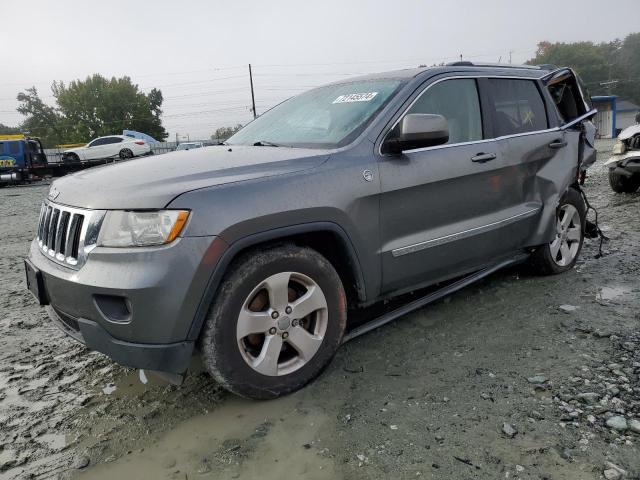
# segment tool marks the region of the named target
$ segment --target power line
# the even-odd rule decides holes
[[[176,83],[170,84],[158,85],[151,87],[138,87],[142,90],[147,90],[176,86],[180,86],[207,83],[223,80],[245,78],[245,75],[233,75],[235,76],[230,76],[217,78],[213,78],[205,80],[195,81]]]

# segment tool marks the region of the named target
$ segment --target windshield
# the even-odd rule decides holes
[[[177,150],[186,150],[190,149],[199,148],[201,147],[201,145],[197,143],[183,143],[179,145],[178,144]]]
[[[400,86],[401,80],[383,80],[360,81],[322,87],[307,92],[283,102],[256,119],[230,138],[227,143],[231,145],[267,145],[314,148],[336,148],[346,145],[359,135],[376,113],[391,99]]]

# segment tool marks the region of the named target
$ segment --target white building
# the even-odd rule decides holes
[[[608,95],[606,96],[595,96],[591,98],[594,106],[598,111],[595,117],[594,122],[598,130],[597,135],[600,138],[616,138],[620,131],[634,124],[636,115],[640,112],[640,107],[628,100],[622,99],[614,95]]]

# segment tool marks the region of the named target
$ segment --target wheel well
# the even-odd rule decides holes
[[[346,247],[343,240],[338,234],[328,231],[319,231],[300,234],[293,236],[290,240],[299,245],[308,247],[317,251],[326,258],[333,265],[341,279],[343,284],[349,305],[356,305],[360,300],[364,300],[364,286],[359,284],[359,280],[356,274],[360,266],[354,263],[358,260],[353,259]]]
[[[213,273],[195,316],[187,338],[194,341],[198,338],[207,313],[218,289],[220,282],[230,266],[240,257],[247,254],[254,250],[286,243],[312,248],[325,257],[335,268],[343,284],[349,307],[366,302],[365,285],[355,251],[345,233],[341,233],[336,224],[324,223],[325,229],[298,231],[280,231],[281,235],[270,237],[270,233],[253,236],[245,237],[232,245],[216,268]]]
[[[286,243],[312,248],[325,257],[336,270],[343,284],[349,305],[355,305],[364,300],[364,287],[358,275],[359,267],[356,263],[357,261],[350,253],[344,239],[337,233],[330,231],[313,231],[303,233],[288,235],[249,246],[236,253],[234,259],[254,249],[262,249],[268,246]]]

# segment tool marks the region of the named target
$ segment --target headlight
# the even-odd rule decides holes
[[[619,155],[624,154],[626,150],[626,146],[624,142],[622,141],[618,141],[614,146],[612,152],[615,155]]]
[[[97,245],[107,247],[123,247],[160,245],[169,243],[176,239],[182,230],[189,216],[189,212],[182,210],[163,210],[159,211],[108,211],[103,221],[98,238]]]

